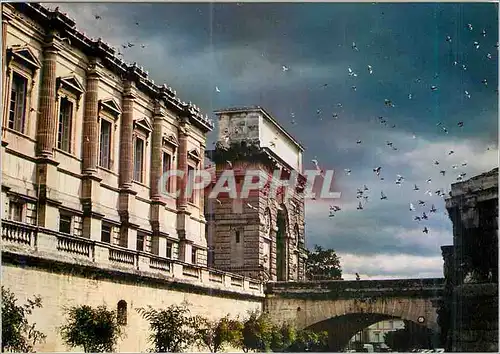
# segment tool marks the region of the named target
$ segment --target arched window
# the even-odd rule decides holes
[[[127,323],[127,305],[126,301],[122,300],[120,300],[117,305],[117,316],[118,324],[122,325],[126,325]]]

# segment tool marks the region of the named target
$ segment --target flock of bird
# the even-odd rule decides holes
[[[418,215],[414,215],[413,219],[418,222],[428,220],[430,214],[436,213],[437,209],[433,203],[428,210],[422,210],[427,206],[428,202],[423,197],[413,202],[409,202],[409,211],[418,213]],[[370,190],[366,184],[362,188],[357,189],[356,197],[358,200],[357,210],[364,210],[370,198],[368,194]],[[432,196],[433,194],[442,197],[447,197],[443,189],[437,189],[433,191],[430,188],[425,191],[425,195]],[[396,124],[389,124],[388,118],[379,115],[378,123],[386,127],[395,128]],[[330,210],[329,217],[333,217],[343,209],[337,205],[330,205]],[[373,168],[373,172],[382,182],[385,178],[381,176],[383,167],[379,166]],[[395,103],[390,99],[386,98],[383,103],[385,107],[392,108],[396,107]],[[400,187],[406,179],[401,175],[397,175],[394,183]],[[347,75],[352,78],[358,77],[358,73],[354,71],[351,67],[347,67]],[[440,122],[436,125],[441,129],[444,134],[449,134],[450,129]],[[467,67],[466,63],[460,63],[454,60],[453,65],[458,67],[462,70],[466,71]],[[121,45],[122,50],[129,49],[137,45],[132,42],[128,42]],[[394,151],[398,151],[398,147],[391,141],[386,141],[385,145]],[[372,65],[366,65],[366,72],[368,76],[374,74],[374,69]],[[294,69],[286,65],[281,65],[281,71],[285,74]],[[319,165],[317,158],[311,160],[322,175],[324,171]],[[351,48],[353,52],[360,52],[359,46],[353,41]],[[457,181],[462,181],[467,174],[461,171],[456,178]],[[433,83],[428,89],[432,92],[438,91],[439,87]],[[323,120],[323,112],[319,109],[315,112],[319,120]],[[389,200],[384,191],[380,191],[380,200]],[[295,113],[291,112],[291,125],[297,124],[295,117]],[[464,90],[463,95],[468,99],[472,98],[469,90]],[[472,44],[475,49],[479,49],[481,45],[476,39]],[[443,41],[447,43],[452,43],[452,36],[446,36]],[[339,113],[333,111],[332,118],[336,120],[339,119]],[[474,31],[473,25],[468,23],[465,30]],[[449,172],[444,168],[439,171],[443,177]],[[413,100],[415,96],[411,92],[407,94],[408,100]],[[455,124],[459,128],[464,127],[464,121],[460,121]],[[481,82],[484,86],[488,86],[488,82],[487,78],[483,78]],[[352,170],[347,167],[344,171],[346,175],[351,175]],[[420,192],[420,187],[414,183],[413,191]],[[97,22],[102,19],[101,15],[95,14],[94,17]],[[487,37],[487,33],[484,29],[479,33],[483,37]],[[429,233],[428,227],[424,226],[422,230],[423,233]],[[221,93],[219,86],[215,86],[215,93]],[[434,160],[434,166],[442,165],[440,161]],[[418,83],[422,82],[422,78],[416,78],[413,82]],[[248,204],[247,207],[252,210],[256,210],[255,206]],[[490,59],[493,57],[491,53],[487,53],[485,58]],[[356,84],[351,86],[352,92],[357,90]],[[459,168],[459,165],[452,165],[451,169],[455,170]],[[424,182],[428,185],[432,182],[431,177]],[[358,139],[355,144],[362,145],[362,140]],[[449,150],[448,156],[454,154],[454,150]],[[337,108],[342,108],[342,103],[338,103]],[[463,162],[460,167],[465,167],[467,163]],[[495,46],[497,51],[499,46],[497,41]],[[438,79],[438,74],[434,74],[434,79]],[[140,44],[141,48],[145,48],[145,44]],[[135,22],[135,26],[139,26],[139,22]],[[326,83],[321,86],[325,87],[329,85]],[[274,141],[269,144],[275,146]],[[123,55],[120,51],[117,55]],[[417,138],[414,133],[413,138]],[[494,90],[498,93],[498,89]]]
[[[438,212],[433,203],[428,210],[424,210],[429,203],[422,198],[413,202],[409,202],[408,211],[416,213],[412,219],[417,222],[424,222],[429,219],[429,215]],[[366,184],[362,188],[357,189],[356,197],[358,200],[357,210],[362,210],[366,208],[366,204],[370,198],[368,194],[370,190]],[[442,188],[433,191],[429,188],[425,192],[426,197],[434,195],[445,198],[447,195]],[[340,206],[336,205],[330,205],[329,210],[329,217],[333,217],[342,210]],[[387,118],[380,116],[378,119],[378,123],[386,127],[395,128],[396,124],[389,124]],[[385,178],[381,176],[382,166],[373,167],[373,172],[382,182]],[[406,178],[398,174],[394,182],[396,185],[401,186]],[[449,129],[442,122],[435,124],[441,129],[444,134],[449,134]],[[319,165],[317,158],[311,160],[319,172],[324,175],[324,171]],[[467,166],[467,162],[463,161],[460,166],[456,164],[450,166],[453,171]],[[349,77],[357,77],[358,75],[351,67],[347,67],[347,73]],[[466,172],[459,172],[456,177],[456,181],[463,181],[466,176]],[[385,99],[383,104],[387,107],[392,108],[396,106],[390,99]],[[390,141],[386,141],[385,145],[396,152],[399,149]],[[387,200],[388,198],[384,191],[380,191],[380,200]],[[367,65],[367,71],[368,75],[372,75],[374,70],[371,65]],[[438,85],[429,85],[429,89],[433,92],[438,90]],[[352,51],[359,52],[358,47],[354,41],[352,45]],[[351,175],[352,171],[349,167],[343,170],[347,176]],[[439,172],[441,176],[445,176],[447,172],[446,168],[442,168]],[[428,235],[429,231],[428,226],[423,226],[422,232]],[[455,124],[459,128],[464,128],[464,122],[460,121]],[[464,95],[469,100],[471,96],[468,90],[464,90]],[[288,66],[282,65],[282,71],[285,72],[291,70]],[[485,78],[480,81],[484,86],[488,86],[488,80]],[[339,119],[339,114],[335,112],[331,114],[333,119]],[[322,112],[318,109],[316,112],[317,116],[322,120]],[[420,191],[420,187],[415,183],[413,189],[416,192]],[[478,41],[474,41],[473,45],[477,50],[480,46]],[[434,160],[433,164],[436,166],[442,166],[440,161]],[[486,30],[482,30],[480,35],[486,38],[487,34]],[[292,118],[291,123],[296,125],[295,116],[292,112]],[[453,39],[449,36],[446,36],[445,41],[450,43]],[[466,30],[473,31],[473,26],[469,23]],[[428,178],[425,182],[429,186],[432,182],[432,178]],[[467,70],[467,64],[461,64],[462,70]],[[408,100],[414,99],[412,93],[408,93]],[[455,153],[452,149],[446,154],[449,156]],[[358,139],[355,144],[362,145],[362,140]],[[492,59],[491,53],[486,54],[487,59]],[[418,78],[414,82],[420,83],[422,79]],[[356,91],[357,87],[353,85],[351,90]],[[452,65],[459,65],[458,61],[454,61]],[[338,102],[337,107],[341,108],[342,104]],[[495,46],[498,51],[498,41]],[[435,73],[434,77],[435,79],[439,76]],[[417,136],[413,133],[413,140]],[[497,88],[494,92],[498,93]]]

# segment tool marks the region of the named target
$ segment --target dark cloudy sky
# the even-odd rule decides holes
[[[419,277],[442,276],[441,245],[452,243],[452,227],[444,208],[443,197],[425,195],[425,191],[448,190],[460,172],[468,173],[466,178],[498,166],[498,51],[498,5],[491,3],[380,4],[300,3],[277,4],[176,4],[172,3],[126,4],[57,4],[75,20],[78,28],[119,48],[125,60],[144,66],[156,83],[166,83],[174,88],[182,100],[194,102],[210,115],[215,109],[243,105],[262,105],[306,147],[305,166],[312,166],[311,159],[316,158],[322,167],[336,169],[336,190],[343,194],[338,204],[343,210],[329,218],[329,203],[308,202],[306,209],[307,245],[318,244],[335,249],[340,255],[346,279],[351,279],[356,271],[364,278]],[[356,189],[368,185],[369,198],[363,210],[357,210]],[[417,204],[418,199],[426,200],[427,206],[410,213],[409,203]],[[430,220],[418,222],[412,218],[425,210]],[[384,181],[380,181],[371,170],[381,165]],[[395,184],[398,173],[406,178],[400,187]],[[137,45],[129,49],[120,49],[127,41]],[[387,127],[377,122],[379,115],[387,119]],[[438,211],[434,214],[427,212],[433,202]],[[390,140],[399,150],[392,150],[385,142]],[[394,107],[385,106],[384,99],[392,100]],[[387,195],[388,200],[380,200],[381,190]],[[347,168],[353,170],[348,177],[343,170]],[[415,183],[419,185],[420,191],[412,191]],[[349,76],[350,67],[358,76]],[[429,230],[428,235],[422,232],[425,225]],[[459,121],[465,122],[462,128],[456,126]],[[441,177],[440,170],[446,170],[446,175]],[[283,64],[290,70],[282,71]]]

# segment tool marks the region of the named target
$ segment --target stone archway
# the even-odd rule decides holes
[[[376,313],[353,313],[335,317],[319,322],[307,327],[307,329],[317,332],[324,331],[328,332],[328,343],[329,351],[335,352],[339,352],[346,348],[350,340],[355,334],[372,325],[378,322],[389,320],[402,320],[402,318]],[[437,341],[439,341],[439,333],[427,326],[411,321],[406,321],[410,326],[410,330],[414,330],[417,328],[422,331],[428,332],[429,336],[429,341],[428,345],[431,346]]]

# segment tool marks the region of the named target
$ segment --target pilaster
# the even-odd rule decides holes
[[[134,94],[135,84],[129,81],[125,83],[125,87],[122,99],[122,104],[123,110],[121,120],[120,156],[119,161],[119,183],[121,189],[131,189],[132,186],[133,172],[133,115],[135,96]]]
[[[100,76],[97,71],[99,63],[98,59],[93,59],[88,70],[87,77],[84,112],[83,123],[83,144],[82,158],[83,174],[95,175],[97,171],[99,144],[98,105],[98,91]]]
[[[42,75],[40,95],[40,112],[37,129],[37,155],[45,159],[53,157],[53,150],[55,143],[57,129],[56,94],[56,79],[57,59],[58,49],[54,40],[54,35],[52,32],[43,47],[43,60]]]

